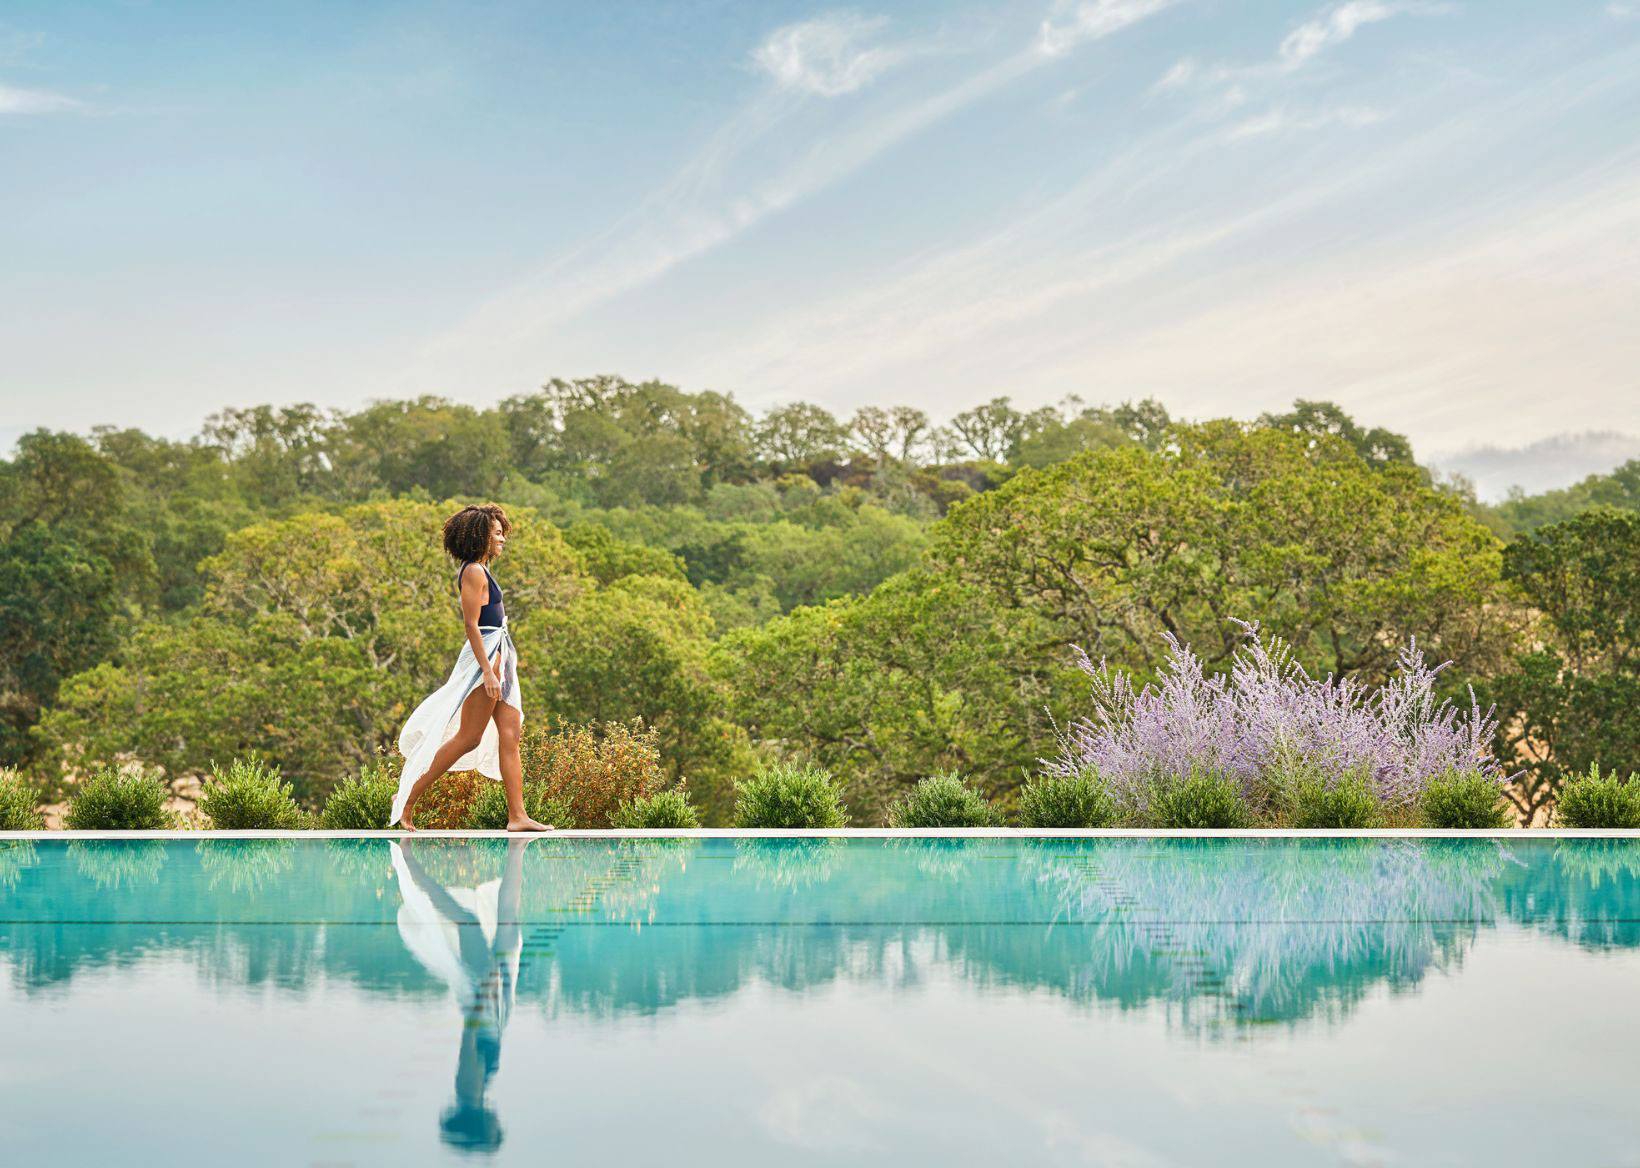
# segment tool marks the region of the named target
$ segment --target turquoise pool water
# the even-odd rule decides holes
[[[345,1165],[473,1163],[795,1165],[1640,1165],[1640,840],[1168,839],[457,840],[0,841],[0,1159],[9,1164]]]

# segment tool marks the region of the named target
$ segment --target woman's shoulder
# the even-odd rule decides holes
[[[489,578],[486,566],[479,561],[471,561],[461,566],[458,575],[458,583],[465,583],[470,579],[487,583]]]

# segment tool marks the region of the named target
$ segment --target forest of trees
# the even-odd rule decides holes
[[[94,765],[134,759],[177,777],[252,752],[275,762],[310,800],[390,746],[407,711],[442,678],[459,643],[451,565],[443,560],[436,529],[456,503],[500,501],[517,523],[499,574],[520,650],[527,717],[559,725],[642,719],[657,731],[667,766],[713,812],[759,755],[812,759],[842,776],[863,819],[928,773],[954,768],[1005,798],[1052,749],[1053,728],[1085,693],[1068,646],[1144,672],[1174,634],[1215,667],[1233,652],[1241,617],[1288,641],[1308,668],[1377,680],[1409,637],[1449,667],[1443,682],[1499,705],[1499,750],[1524,777],[1516,796],[1523,812],[1550,799],[1561,777],[1595,762],[1629,768],[1640,758],[1640,461],[1558,492],[1488,506],[1415,464],[1408,441],[1315,401],[1249,422],[1178,423],[1156,402],[1018,410],[1002,397],[937,424],[917,408],[865,407],[846,420],[802,402],[751,415],[727,395],[604,377],[559,382],[484,410],[436,398],[379,402],[352,414],[303,405],[224,410],[184,443],[115,428],[25,434],[0,472],[0,765],[19,766],[49,795]]]

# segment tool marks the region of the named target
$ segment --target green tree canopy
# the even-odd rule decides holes
[[[1597,508],[1519,538],[1505,551],[1504,572],[1541,616],[1537,648],[1518,657],[1488,688],[1500,711],[1499,747],[1526,768],[1516,803],[1528,815],[1551,800],[1566,776],[1596,764],[1626,772],[1640,760],[1640,531],[1640,514],[1611,508]]]
[[[231,535],[222,554],[205,561],[206,599],[180,621],[145,621],[119,658],[68,679],[38,731],[62,761],[83,769],[129,753],[174,774],[200,771],[213,761],[255,752],[268,757],[310,798],[391,743],[409,710],[445,676],[461,641],[453,568],[440,549],[439,526],[453,507],[402,501],[355,506],[339,514],[311,513],[254,524]],[[566,603],[589,585],[578,557],[554,528],[523,513],[499,571],[505,576],[510,620]]]

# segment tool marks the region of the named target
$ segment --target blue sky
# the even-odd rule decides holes
[[[613,372],[732,392],[754,410],[801,396],[845,413],[866,402],[913,402],[940,417],[1003,392],[1022,404],[1156,395],[1183,415],[1251,415],[1301,396],[1334,398],[1367,420],[1406,431],[1426,454],[1589,429],[1640,432],[1640,2],[1116,0],[905,3],[205,4],[10,2],[0,17],[0,439],[39,425],[133,424],[180,437],[221,406],[308,400],[340,406],[428,391],[483,405],[555,377]]]

